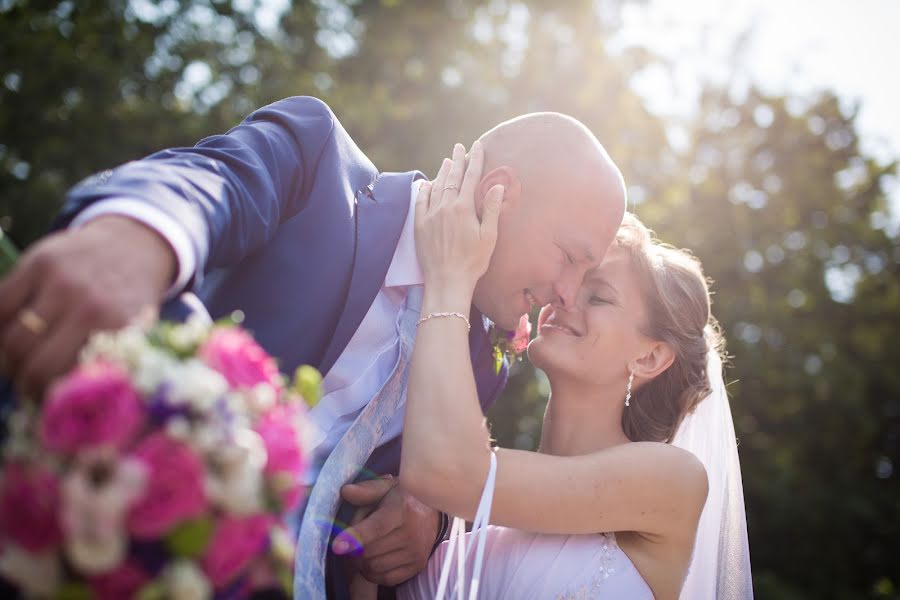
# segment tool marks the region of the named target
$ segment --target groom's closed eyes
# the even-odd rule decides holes
[[[555,245],[560,249],[568,263],[573,264],[579,262],[595,263],[596,260],[589,247],[585,244],[574,242],[556,241]]]

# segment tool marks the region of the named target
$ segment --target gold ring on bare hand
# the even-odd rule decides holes
[[[442,189],[442,191],[445,191],[449,189],[459,190],[459,186],[455,184],[447,184],[449,185],[445,185]]]
[[[19,321],[31,332],[36,335],[41,335],[47,328],[47,323],[45,319],[41,317],[38,313],[31,309],[25,309],[21,310],[18,316]]]

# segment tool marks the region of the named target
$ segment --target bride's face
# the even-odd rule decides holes
[[[577,301],[571,310],[555,308],[551,305],[544,306],[538,318],[538,335],[529,346],[528,355],[533,364],[548,373],[550,377],[565,376],[601,386],[621,387],[623,396],[629,371],[629,363],[646,352],[654,342],[641,333],[641,326],[645,321],[645,308],[638,283],[625,250],[612,248],[601,264],[587,273],[578,292]]]

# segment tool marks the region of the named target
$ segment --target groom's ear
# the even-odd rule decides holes
[[[646,353],[633,362],[632,368],[634,369],[635,376],[641,379],[650,380],[658,376],[671,366],[675,358],[675,352],[669,345],[664,342],[654,342]]]
[[[522,188],[520,180],[512,167],[506,166],[500,166],[483,175],[481,180],[476,188],[475,195],[475,206],[478,217],[481,218],[485,199],[488,191],[498,184],[504,186],[503,202],[501,206],[501,213],[510,206],[517,204],[521,196]]]

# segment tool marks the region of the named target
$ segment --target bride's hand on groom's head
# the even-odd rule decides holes
[[[477,141],[470,151],[467,166],[465,149],[460,143],[455,146],[452,160],[445,159],[435,181],[421,184],[417,199],[415,221],[417,254],[425,276],[426,289],[440,288],[449,291],[471,293],[477,281],[487,269],[496,243],[498,219],[504,192],[503,185],[492,186],[484,195],[480,220],[476,206],[476,196],[482,176],[484,153],[482,145]]]

